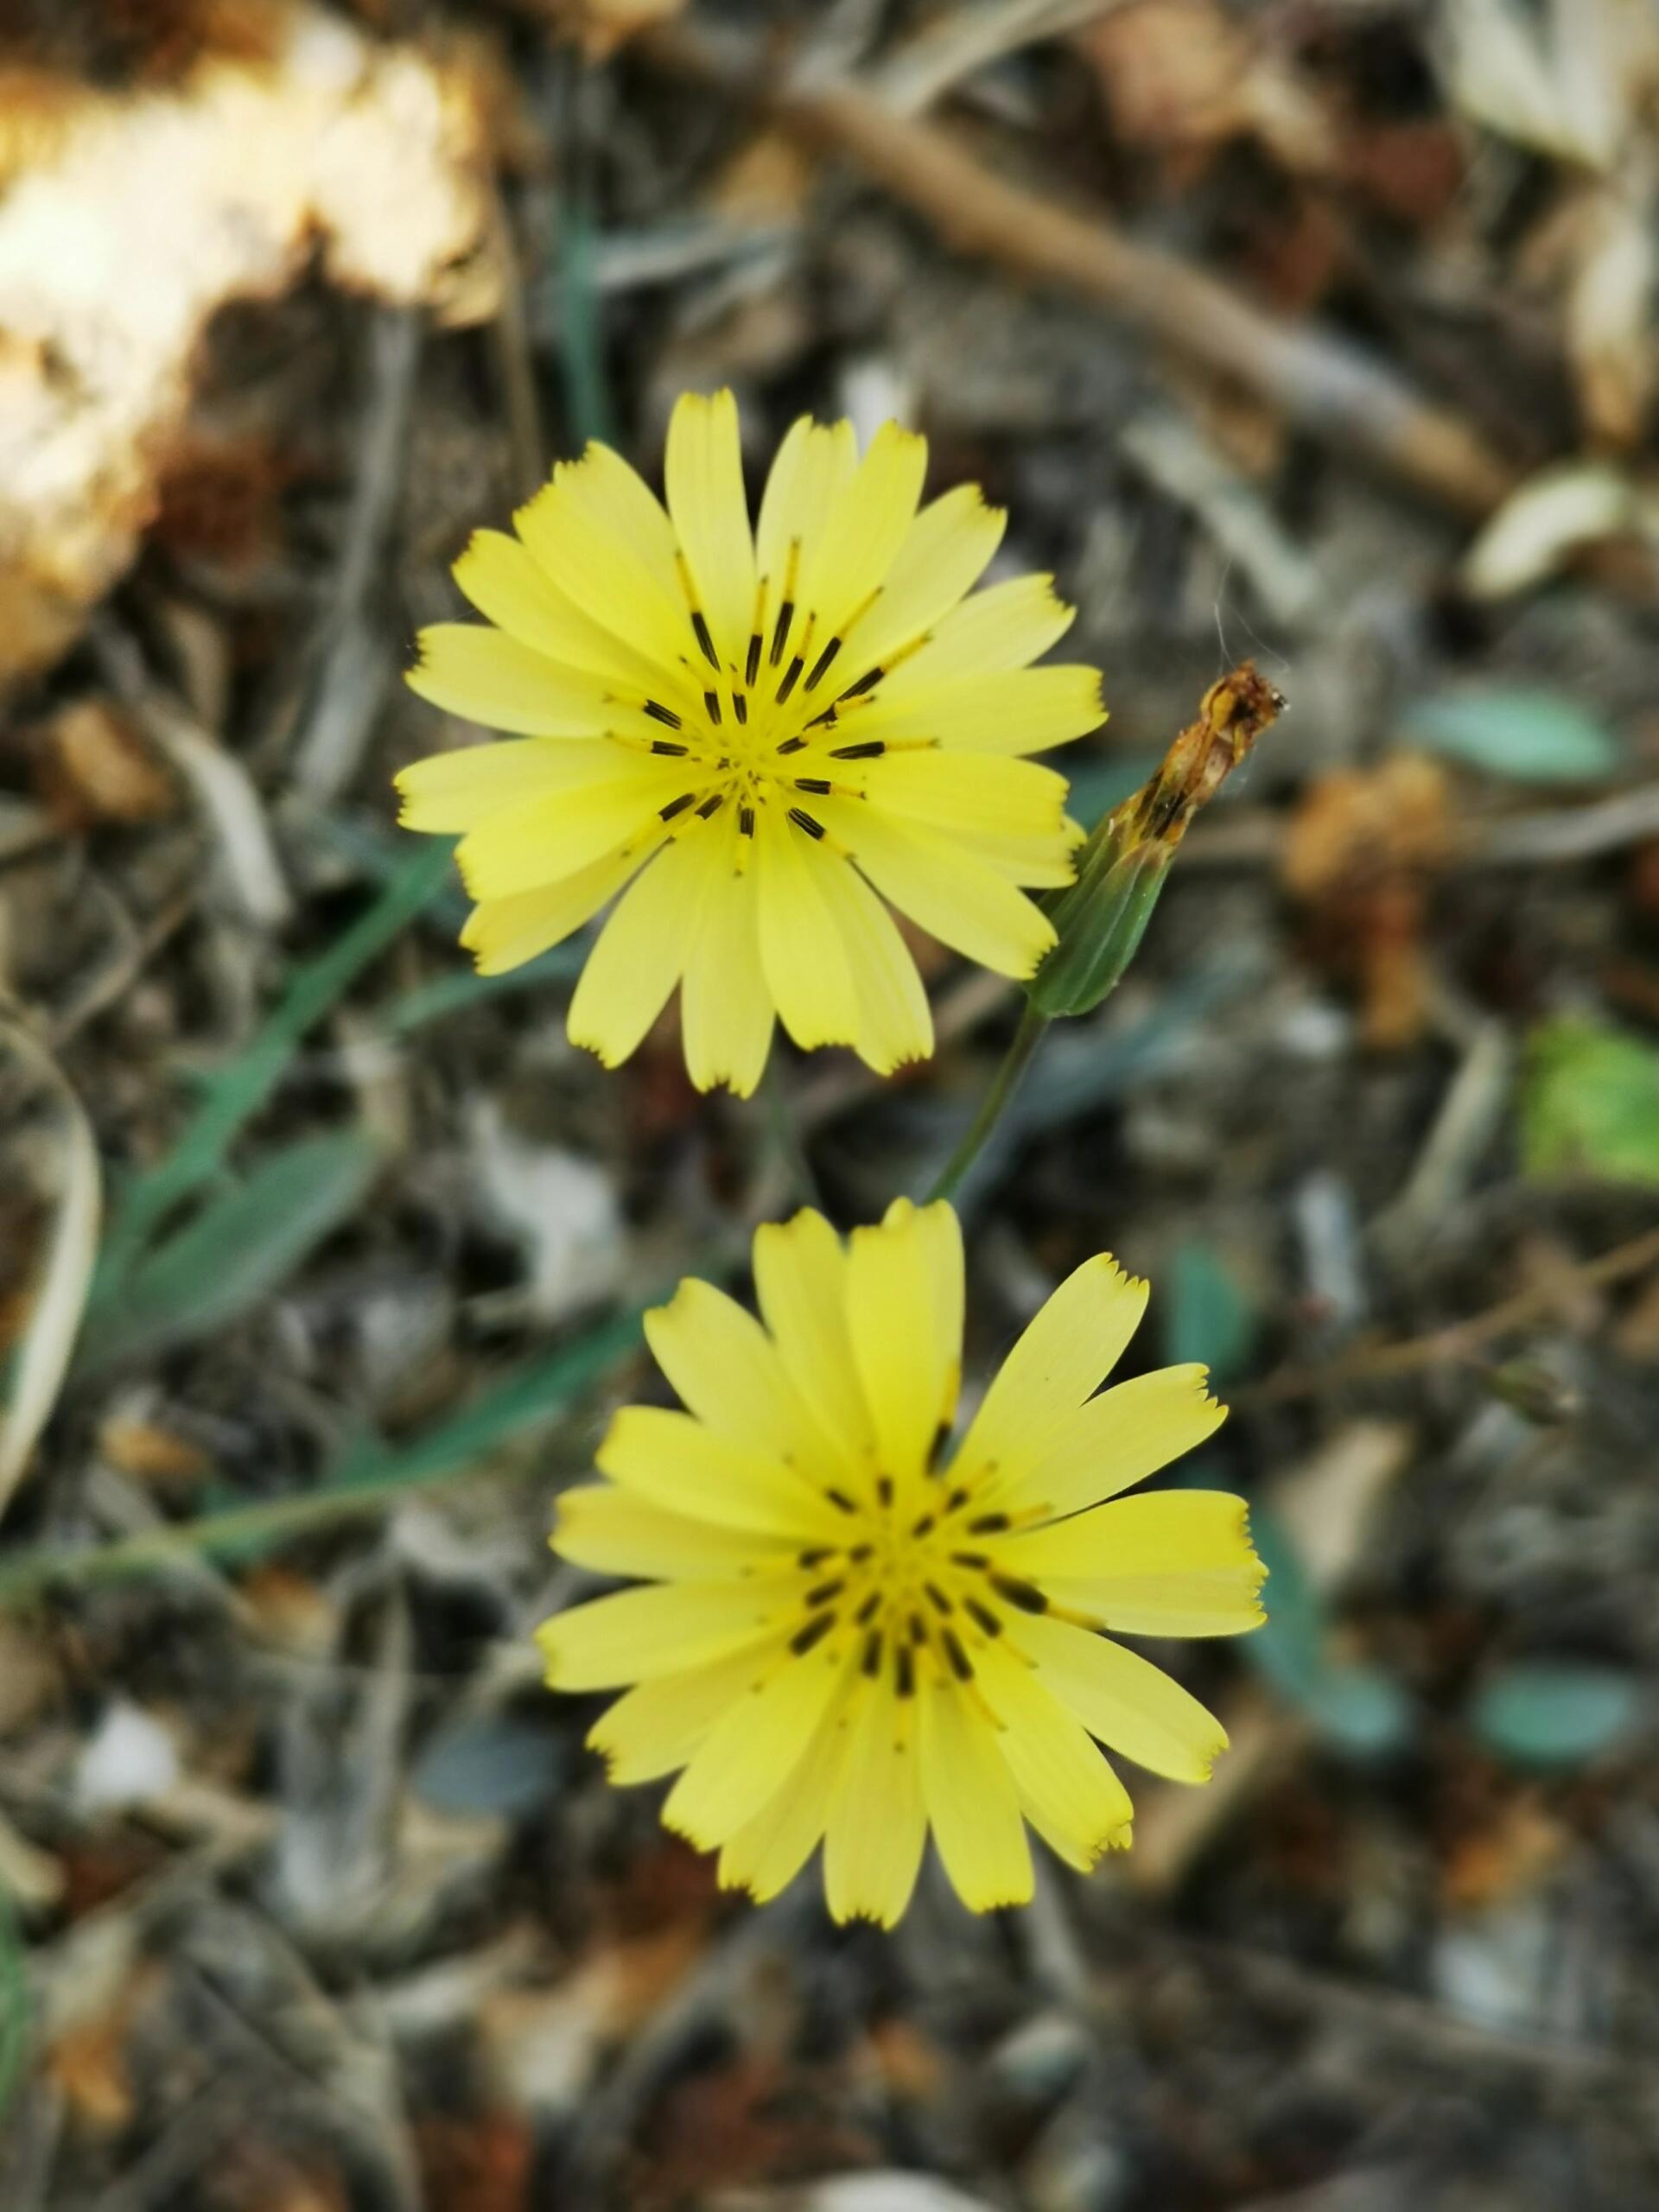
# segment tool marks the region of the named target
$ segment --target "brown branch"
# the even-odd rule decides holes
[[[1464,419],[1422,397],[1376,360],[1326,333],[1283,321],[1188,261],[1128,238],[1103,208],[1071,208],[993,172],[939,126],[893,114],[867,92],[844,81],[803,86],[759,86],[730,60],[730,49],[678,24],[642,41],[642,48],[672,72],[756,100],[777,124],[826,153],[844,155],[931,225],[954,251],[989,260],[1020,278],[1056,288],[1102,305],[1143,336],[1244,388],[1306,431],[1465,517],[1485,516],[1514,488],[1517,472]]]

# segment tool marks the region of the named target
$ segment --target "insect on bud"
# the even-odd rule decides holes
[[[1135,954],[1175,853],[1190,823],[1286,707],[1284,697],[1247,660],[1209,688],[1196,719],[1175,739],[1154,777],[1098,823],[1079,856],[1077,880],[1046,902],[1058,939],[1027,988],[1032,1004],[1045,1016],[1077,1015],[1091,1011],[1116,986]]]

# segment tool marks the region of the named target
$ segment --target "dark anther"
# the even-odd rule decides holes
[[[950,1598],[934,1583],[928,1581],[923,1585],[925,1593],[942,1616],[948,1616],[955,1610]]]
[[[838,1548],[824,1546],[804,1549],[798,1555],[798,1565],[805,1569],[810,1570],[833,1555]]]
[[[739,828],[741,834],[747,837],[753,837],[755,833],[755,818],[753,808],[745,804],[739,810]]]
[[[734,696],[734,705],[737,721],[740,725],[747,725],[747,702],[746,695],[737,691]]]
[[[964,1607],[977,1626],[988,1636],[997,1636],[1002,1632],[1002,1624],[995,1613],[975,1599],[964,1598]]]
[[[985,1569],[990,1565],[989,1556],[979,1552],[957,1552],[951,1555],[953,1563],[969,1569]]]
[[[958,1487],[950,1491],[946,1501],[945,1512],[951,1515],[969,1500],[970,1492],[965,1488]]]
[[[785,600],[780,607],[773,633],[770,655],[770,664],[775,667],[780,660],[794,614],[794,601]]]
[[[884,1648],[884,1632],[880,1629],[872,1630],[867,1640],[862,1656],[861,1666],[863,1674],[873,1678],[879,1673]]]
[[[913,1696],[915,1688],[914,1662],[910,1647],[901,1644],[895,1652],[897,1695],[901,1699],[908,1699]]]
[[[874,1547],[867,1542],[853,1548],[848,1555],[854,1564],[861,1564],[873,1555]]]
[[[840,1510],[849,1515],[857,1512],[855,1502],[838,1488],[830,1488],[824,1493],[826,1498]]]
[[[802,830],[816,840],[820,840],[826,835],[823,827],[810,814],[798,806],[789,809],[789,817]]]
[[[936,1525],[935,1516],[931,1513],[922,1516],[912,1526],[911,1534],[913,1538],[921,1538],[931,1533]]]
[[[807,741],[804,737],[798,735],[779,744],[775,749],[780,754],[792,753],[804,748]]]
[[[884,1473],[877,1477],[875,1488],[879,1502],[885,1508],[891,1506],[893,1495],[893,1484],[890,1476]]]
[[[966,1681],[973,1677],[974,1669],[960,1641],[953,1630],[947,1628],[941,1631],[941,1639],[952,1670],[959,1680]]]
[[[1007,1602],[1027,1612],[1036,1614],[1045,1613],[1049,1609],[1049,1600],[1043,1592],[1034,1585],[1019,1579],[994,1573],[990,1578],[992,1588]]]
[[[855,1624],[865,1625],[880,1608],[881,1602],[880,1593],[876,1592],[871,1593],[861,1605],[855,1616]]]
[[[712,796],[701,804],[696,810],[700,817],[707,819],[715,813],[723,803],[724,795],[717,793]]]
[[[883,741],[869,741],[834,749],[830,757],[838,760],[852,760],[877,758],[882,755],[887,748]]]
[[[926,1623],[918,1612],[912,1612],[908,1617],[908,1627],[912,1644],[920,1645],[926,1642],[928,1631]]]
[[[688,754],[689,747],[684,745],[667,741],[653,741],[651,749],[654,754],[683,757]]]
[[[806,681],[804,690],[809,692],[814,690],[830,668],[840,650],[842,640],[837,637],[832,637],[819,657]]]
[[[880,680],[887,671],[879,664],[868,671],[841,695],[842,700],[855,698],[869,690]]]
[[[798,791],[818,795],[830,795],[833,787],[830,781],[819,779],[795,779],[795,786]]]
[[[842,1592],[845,1586],[844,1579],[838,1579],[817,1586],[806,1593],[804,1602],[807,1607],[813,1609],[830,1602]]]
[[[758,631],[751,634],[748,645],[746,665],[746,683],[753,688],[757,679],[763,642],[762,637]]]
[[[722,719],[721,705],[718,694],[710,689],[703,693],[703,699],[706,711],[712,724],[717,728],[721,725]]]
[[[836,1618],[834,1613],[825,1612],[817,1616],[791,1639],[790,1649],[798,1656],[807,1654],[831,1631]]]
[[[1004,1531],[1010,1527],[1009,1516],[1005,1513],[991,1513],[971,1520],[966,1525],[966,1533],[977,1535]]]
[[[928,1466],[930,1473],[937,1469],[951,1435],[951,1424],[947,1421],[942,1421],[937,1427],[929,1450]]]
[[[720,664],[706,620],[701,611],[693,609],[690,619],[698,642],[706,659],[718,671]]]
[[[648,699],[645,702],[644,713],[672,728],[678,729],[683,727],[682,719],[679,715],[656,701]]]
[[[658,810],[660,817],[664,821],[671,820],[692,804],[696,794],[688,792],[681,795]]]
[[[777,703],[783,704],[789,699],[801,674],[803,664],[799,655],[791,658],[776,694]]]

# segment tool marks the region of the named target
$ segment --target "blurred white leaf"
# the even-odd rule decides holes
[[[173,1738],[159,1722],[135,1704],[118,1700],[109,1707],[80,1753],[75,1767],[73,1791],[77,1802],[84,1811],[114,1810],[141,1804],[165,1795],[178,1781],[181,1768]]]
[[[525,1259],[527,1304],[537,1319],[550,1323],[607,1298],[620,1281],[626,1233],[616,1194],[607,1172],[594,1160],[560,1147],[534,1143],[507,1126],[493,1101],[481,1104],[473,1123],[473,1159],[479,1192],[487,1216],[520,1245]]]
[[[1525,480],[1488,521],[1465,556],[1461,580],[1472,596],[1492,601],[1526,589],[1552,576],[1580,548],[1637,526],[1639,520],[1638,502],[1628,476],[1609,462],[1575,461],[1542,470]]]
[[[1554,0],[1547,29],[1513,0],[1450,0],[1444,16],[1444,71],[1450,96],[1467,117],[1498,134],[1541,154],[1603,171],[1613,165],[1626,135],[1640,79],[1640,60],[1652,31],[1628,0]]]

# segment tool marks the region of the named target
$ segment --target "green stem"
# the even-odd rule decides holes
[[[1018,1088],[1051,1021],[1027,1000],[1014,1038],[973,1121],[927,1196],[929,1202],[953,1198],[988,1140]]]

